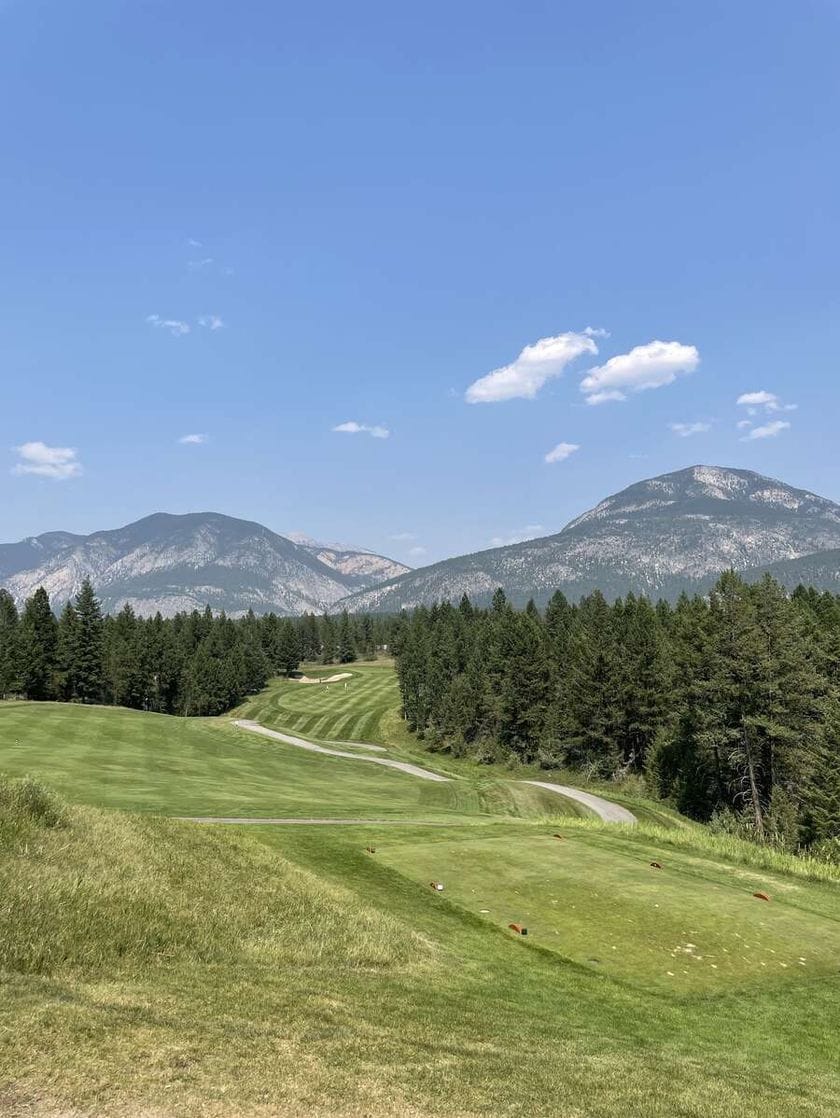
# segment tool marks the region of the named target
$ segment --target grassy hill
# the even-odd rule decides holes
[[[313,754],[238,731],[226,720],[180,720],[128,711],[35,704],[1,704],[0,771],[38,773],[60,790],[66,805],[30,785],[0,781],[0,1114],[89,1116],[450,1115],[653,1116],[834,1115],[840,1086],[835,1039],[840,1019],[840,884],[830,869],[711,835],[699,828],[612,827],[562,813],[566,800],[511,781],[512,774],[447,763],[456,779],[439,786],[369,764]],[[308,718],[320,741],[378,741],[398,756],[419,757],[396,718],[392,675],[383,667],[354,668],[348,687],[277,681],[238,714],[297,732]],[[203,826],[158,817],[152,813],[432,818],[446,826]],[[512,922],[527,924],[527,938],[509,931]]]

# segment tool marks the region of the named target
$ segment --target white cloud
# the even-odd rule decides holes
[[[417,538],[415,534],[410,532],[401,532],[393,534],[389,537],[391,541],[400,542],[412,542]]]
[[[337,425],[332,428],[333,432],[353,434],[365,433],[375,438],[382,439],[387,439],[390,435],[389,429],[383,426],[362,424],[355,421],[348,421]]]
[[[563,461],[580,449],[579,445],[565,442],[560,442],[544,456],[544,461],[550,464]]]
[[[741,430],[749,428],[753,425],[751,420],[746,419],[738,421],[736,425],[737,429]]]
[[[146,322],[156,328],[168,330],[173,336],[180,336],[190,333],[190,327],[188,323],[178,320],[165,320],[156,314],[151,314],[146,317]]]
[[[791,427],[790,422],[779,420],[773,420],[764,425],[752,428],[749,433],[742,437],[742,441],[749,441],[766,438],[775,437],[783,431]]]
[[[418,557],[426,554],[427,552],[426,548],[422,546],[415,546],[410,548],[408,554],[412,556]]]
[[[210,257],[204,257],[206,258],[197,259],[188,261],[187,267],[193,271],[201,270],[208,267],[214,263],[214,258]]]
[[[527,525],[523,528],[515,530],[504,536],[496,536],[491,538],[489,542],[489,547],[498,547],[507,546],[529,540],[534,538],[545,532],[544,526],[540,524],[535,524],[531,525]]]
[[[193,434],[187,434],[179,438],[178,443],[186,445],[198,445],[206,443],[208,438],[207,434],[195,433]]]
[[[203,315],[199,317],[198,322],[200,326],[215,331],[225,327],[225,324],[221,317],[214,315]]]
[[[51,447],[40,441],[30,441],[15,448],[20,459],[13,469],[13,473],[19,475],[36,475],[58,480],[65,480],[82,475],[83,469],[77,458],[77,452],[74,448],[58,447]]]
[[[712,425],[710,422],[699,421],[690,423],[678,422],[669,424],[671,431],[683,438],[692,436],[696,434],[707,432],[711,429]]]
[[[198,248],[203,247],[203,243],[199,240],[192,238],[187,239],[187,244],[191,247]]]
[[[597,346],[592,337],[597,332],[588,328],[582,333],[569,332],[541,339],[523,349],[514,362],[494,370],[472,383],[466,391],[465,398],[468,403],[487,403],[504,401],[516,398],[534,399],[545,383],[562,375],[567,365],[582,354],[598,354]]]
[[[676,342],[664,342],[656,340],[647,344],[634,347],[630,352],[612,357],[603,365],[590,369],[581,382],[581,391],[585,394],[587,403],[595,405],[610,401],[625,401],[627,393],[662,387],[671,383],[679,376],[693,372],[699,364],[700,359],[697,347]]]
[[[746,407],[749,415],[758,415],[761,408],[768,414],[783,411],[792,411],[798,409],[796,404],[783,404],[777,394],[763,390],[741,394],[736,401],[736,405]]]

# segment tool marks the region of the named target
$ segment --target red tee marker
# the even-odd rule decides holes
[[[520,924],[516,923],[509,924],[509,929],[520,935],[528,935],[527,928]]]
[[[770,901],[770,896],[763,892],[754,892],[752,897],[765,901]]]

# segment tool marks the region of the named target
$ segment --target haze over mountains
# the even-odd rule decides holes
[[[838,557],[828,550],[840,547],[840,504],[747,470],[700,465],[641,481],[608,498],[554,535],[443,561],[356,594],[344,603],[348,609],[390,611],[436,600],[457,600],[465,592],[475,601],[486,602],[499,585],[515,603],[532,597],[541,604],[558,588],[573,599],[599,588],[609,598],[632,592],[674,598],[683,590],[704,590],[722,570],[731,567],[758,575],[767,564],[786,585],[797,585],[802,570],[813,576],[819,586],[837,585]],[[824,553],[802,565],[801,557]]]
[[[128,602],[138,614],[171,614],[208,605],[235,616],[248,611],[293,614],[327,609],[349,593],[408,571],[402,563],[367,552],[307,541],[301,544],[255,523],[213,513],[178,515],[157,513],[119,529],[81,536],[55,531],[14,544],[0,545],[0,583],[20,602],[43,584],[56,608],[76,594],[84,578],[91,579],[107,611],[115,611]]]
[[[639,482],[606,499],[554,535],[447,560],[416,570],[373,552],[277,534],[260,525],[215,513],[155,514],[119,529],[82,536],[56,531],[0,547],[0,581],[20,603],[43,584],[57,609],[77,592],[84,578],[90,578],[108,612],[128,603],[140,614],[176,612],[209,606],[236,616],[249,610],[286,614],[341,609],[390,612],[438,600],[458,600],[465,592],[476,602],[486,602],[499,585],[515,603],[533,597],[541,604],[558,588],[573,599],[599,588],[609,599],[630,592],[674,598],[683,590],[705,590],[722,570],[732,566],[754,578],[767,570],[790,588],[799,582],[840,591],[840,504],[747,470],[696,466]]]

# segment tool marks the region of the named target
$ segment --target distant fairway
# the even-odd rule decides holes
[[[452,819],[485,815],[555,816],[580,814],[575,804],[551,793],[484,773],[456,781],[434,784],[379,766],[306,752],[235,728],[228,719],[188,719],[115,708],[52,703],[4,703],[0,705],[0,771],[16,777],[33,772],[76,803],[171,815],[269,816]],[[305,695],[317,689],[295,685]]]
[[[301,684],[293,680],[272,680],[266,690],[240,707],[242,717],[250,718],[271,728],[288,730],[317,741],[369,742],[396,745],[410,743],[412,739],[400,717],[400,699],[396,676],[392,665],[385,663],[372,665],[348,665],[340,670],[351,673],[350,679],[327,684]],[[305,667],[306,674],[311,677],[320,673],[317,668]],[[337,672],[334,668],[319,669],[321,675],[328,676]]]

